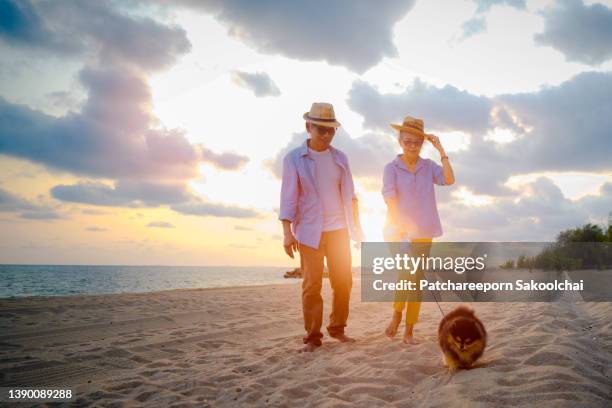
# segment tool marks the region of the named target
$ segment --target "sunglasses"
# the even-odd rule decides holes
[[[402,138],[401,141],[402,144],[409,146],[411,145],[416,146],[420,146],[422,145],[424,140],[422,139],[416,139],[418,140],[412,139]]]
[[[321,126],[312,124],[312,126],[316,129],[318,133],[323,134],[328,133],[335,134],[336,130],[337,129],[333,127]]]

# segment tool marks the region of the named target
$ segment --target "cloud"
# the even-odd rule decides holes
[[[534,36],[535,42],[540,45],[549,46],[563,53],[567,60],[592,65],[598,65],[612,58],[612,9],[598,3],[587,6],[580,0],[561,0],[541,12],[544,18],[544,31]]]
[[[202,159],[207,159],[222,168],[236,169],[247,161],[246,157],[228,153],[217,154],[189,142],[182,131],[163,128],[150,112],[151,94],[147,81],[148,73],[170,66],[191,48],[185,32],[181,27],[167,25],[141,15],[147,8],[107,1],[87,2],[68,0],[61,2],[3,1],[2,26],[0,30],[0,40],[14,47],[27,49],[33,55],[38,50],[48,51],[54,55],[73,54],[88,61],[85,67],[79,72],[78,79],[88,96],[79,113],[71,113],[59,118],[22,106],[10,103],[0,97],[0,153],[44,164],[48,167],[86,176],[115,179],[122,178],[165,180],[185,180],[198,175],[197,166]],[[60,104],[74,104],[67,92],[59,91],[47,95],[51,100]]]
[[[582,197],[579,201],[580,205],[584,207],[590,214],[602,216],[607,215],[612,211],[612,182],[607,182],[602,185],[598,195],[589,195]]]
[[[0,0],[0,39],[17,45],[41,48],[68,53],[76,52],[81,48],[79,43],[74,38],[66,37],[58,37],[53,35],[52,31],[40,15],[34,4],[28,1],[22,1]]]
[[[506,157],[506,161],[514,161],[513,158],[521,157],[519,164],[524,170],[533,171],[541,170],[560,171],[605,171],[611,168],[612,146],[610,139],[610,129],[612,129],[612,72],[586,72],[577,75],[557,86],[543,88],[537,92],[501,95],[496,99],[526,128],[531,129],[528,134],[500,150]]]
[[[201,160],[208,160],[222,168],[235,170],[248,161],[247,157],[230,153],[215,153],[198,145],[192,145],[181,131],[160,127],[158,121],[150,112],[151,92],[145,78],[138,72],[119,66],[105,69],[89,67],[80,72],[79,79],[88,92],[88,98],[80,113],[73,113],[57,118],[23,106],[10,103],[0,97],[0,153],[44,164],[49,167],[81,175],[108,178],[171,179],[184,180],[198,175],[198,165]]]
[[[188,215],[207,216],[242,218],[250,218],[258,216],[258,213],[254,210],[235,206],[231,206],[223,204],[206,202],[199,200],[195,200],[191,202],[178,204],[171,206],[171,209],[177,212]]]
[[[202,147],[200,149],[201,158],[205,161],[209,162],[213,164],[217,167],[227,170],[236,170],[244,166],[249,160],[247,156],[226,152],[220,154],[216,153],[209,149]]]
[[[352,174],[356,177],[365,176],[377,176],[381,175],[385,164],[393,160],[400,149],[396,140],[387,134],[383,134],[367,133],[360,137],[350,138],[346,132],[340,130],[335,145],[348,156]]]
[[[0,0],[1,15],[0,39],[11,46],[46,52],[52,55],[59,55],[80,57],[92,55],[108,64],[129,63],[143,70],[158,70],[172,65],[180,55],[187,53],[191,47],[184,30],[180,27],[164,25],[150,18],[139,16],[133,16],[118,7],[118,3],[107,1],[92,2],[73,0],[38,2],[26,0],[15,1]]]
[[[482,207],[473,207],[454,202],[446,204],[440,211],[445,230],[456,231],[451,239],[469,240],[545,241],[552,241],[560,231],[594,221],[611,209],[612,195],[612,184],[608,183],[603,186],[600,195],[587,197],[574,201],[565,198],[560,189],[549,178],[541,177],[531,183],[526,184],[517,195],[496,198],[493,204]],[[600,207],[594,212],[593,207]]]
[[[20,218],[28,219],[33,220],[51,220],[62,219],[63,217],[54,210],[42,210],[38,211],[27,211],[20,214]]]
[[[526,10],[526,5],[525,0],[474,0],[477,5],[476,13],[483,13],[487,12],[494,6],[504,5],[518,9],[522,10]]]
[[[487,28],[487,22],[484,15],[489,12],[492,7],[503,5],[511,7],[520,10],[526,10],[526,5],[525,0],[474,0],[477,5],[477,8],[473,17],[462,24],[462,35],[460,40],[464,40],[470,37],[480,33],[486,32]]]
[[[511,175],[548,171],[557,172],[579,171],[584,172],[605,172],[611,169],[612,146],[609,142],[609,130],[612,126],[612,73],[581,73],[556,87],[546,87],[537,92],[501,95],[494,98],[495,104],[517,124],[517,139],[505,144],[499,144],[490,140],[474,139],[467,150],[452,153],[452,161],[458,183],[469,186],[476,194],[513,194],[504,184]],[[508,118],[498,121],[501,127]]]
[[[98,182],[82,182],[71,185],[65,185],[61,184],[53,187],[50,192],[52,197],[62,201],[104,206],[139,207],[178,203],[188,201],[191,197],[185,184],[171,184],[126,180],[119,180],[112,186]]]
[[[23,106],[12,104],[0,98],[0,153],[25,159],[57,169],[96,177],[187,178],[197,175],[198,148],[191,145],[182,132],[155,127],[157,121],[149,112],[150,90],[142,77],[134,72],[118,68],[97,69],[87,68],[80,73],[81,82],[89,91],[89,97],[80,113],[70,113],[60,118],[56,118]]]
[[[281,93],[277,86],[267,73],[261,72],[253,73],[249,73],[241,71],[234,71],[232,74],[233,81],[239,86],[252,91],[256,97],[276,96],[280,96]]]
[[[324,60],[333,65],[342,65],[358,73],[362,73],[386,57],[393,57],[398,54],[393,42],[393,27],[414,5],[414,0],[390,0],[382,2],[373,2],[366,0],[353,0],[296,2],[277,0],[269,0],[254,2],[247,0],[217,0],[203,2],[196,0],[181,0],[180,4],[209,13],[227,27],[229,35],[242,41],[259,52],[269,54],[279,54],[299,60],[318,61]]]
[[[450,85],[438,87],[429,84],[417,78],[403,92],[382,94],[373,86],[361,80],[355,81],[349,93],[348,104],[350,108],[363,116],[365,127],[382,130],[388,132],[390,128],[389,123],[401,123],[405,115],[424,118],[426,128],[443,131],[450,130],[458,130],[470,133],[483,133],[490,127],[490,113],[492,102],[488,97],[474,95]]]
[[[33,210],[39,207],[22,198],[4,189],[0,188],[0,211],[9,212],[24,210]]]
[[[152,97],[147,78],[152,72],[167,68],[191,48],[183,28],[164,24],[138,14],[149,11],[146,5],[134,7],[134,3],[124,4],[109,1],[89,2],[67,0],[63,2],[3,2],[2,25],[0,29],[0,41],[14,48],[23,49],[33,57],[49,55],[78,58],[87,61],[78,75],[78,80],[88,96],[78,112],[70,112],[59,118],[0,98],[0,153],[42,164],[50,168],[99,179],[114,180],[113,184],[91,181],[53,187],[50,192],[53,197],[62,201],[105,206],[134,207],[154,207],[162,205],[187,204],[209,205],[191,194],[186,187],[188,180],[199,175],[198,166],[202,161],[209,161],[218,167],[230,170],[238,169],[248,161],[247,157],[232,153],[217,153],[188,141],[183,131],[164,128],[151,113]],[[37,207],[21,215],[28,218],[53,218],[53,212]],[[51,100],[64,105],[71,103],[69,93],[61,91],[46,95]],[[218,204],[210,204],[211,213],[230,214],[236,209]],[[19,204],[10,197],[5,197],[5,208]],[[237,211],[238,218],[250,214]],[[199,208],[185,207],[195,212]]]
[[[485,32],[487,28],[487,24],[485,18],[481,17],[474,17],[463,23],[462,28],[463,34],[461,38],[462,40],[470,37],[479,33]]]
[[[247,227],[240,225],[234,225],[234,230],[243,231],[252,231],[253,229],[249,227]]]
[[[148,224],[147,223],[147,227],[167,228],[174,228],[176,227],[172,224],[168,222],[160,221],[155,221]]]
[[[81,107],[78,99],[72,92],[62,91],[56,91],[54,92],[50,92],[45,95],[48,99],[52,106],[65,110],[77,110]]]
[[[92,209],[86,208],[81,210],[82,213],[88,215],[102,215],[109,214],[108,212],[95,209]]]
[[[282,176],[282,165],[284,157],[292,150],[299,146],[308,138],[308,134],[305,131],[300,133],[294,133],[288,143],[278,151],[275,157],[265,163],[268,168],[279,180]],[[335,141],[331,144],[335,146]]]
[[[104,232],[109,230],[107,228],[103,228],[95,226],[90,226],[86,228],[86,231],[95,232]]]
[[[61,215],[51,208],[33,203],[10,192],[0,187],[0,212],[20,212],[19,217],[21,218],[35,220],[54,220],[63,218]]]

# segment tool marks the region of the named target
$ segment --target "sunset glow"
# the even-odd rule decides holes
[[[278,40],[274,26],[262,27],[255,20],[233,20],[214,8],[147,4],[112,6],[104,2],[95,7],[108,8],[109,18],[142,35],[131,44],[110,41],[83,26],[69,28],[82,31],[80,42],[57,33],[56,43],[29,44],[17,34],[2,34],[0,46],[3,56],[0,84],[2,125],[0,129],[0,221],[3,230],[0,255],[4,263],[85,263],[212,265],[286,265],[292,262],[283,254],[278,213],[281,156],[306,138],[302,115],[314,101],[331,102],[342,125],[333,144],[347,153],[355,178],[367,240],[381,240],[386,208],[380,192],[383,166],[400,152],[395,132],[387,125],[409,114],[423,118],[427,132],[438,135],[451,158],[457,181],[453,187],[437,189],[445,240],[488,239],[488,223],[500,210],[508,220],[538,218],[540,229],[496,229],[497,240],[549,240],[560,230],[591,220],[607,220],[611,190],[609,118],[612,61],[605,57],[575,55],[549,30],[553,1],[504,2],[480,8],[473,2],[449,2],[445,5],[424,1],[394,10],[395,17],[371,17],[376,36],[353,42],[316,44],[325,28],[314,26],[310,36],[290,29],[291,22],[276,22],[286,34],[285,42]],[[340,24],[338,35],[359,38],[360,30]],[[439,160],[431,146],[425,145],[422,156]],[[151,36],[150,51],[141,53],[146,36]],[[563,207],[563,215],[546,217]],[[85,16],[93,7],[76,11]]]

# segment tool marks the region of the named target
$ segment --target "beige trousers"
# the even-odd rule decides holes
[[[342,334],[346,325],[349,313],[349,303],[352,284],[350,241],[347,228],[322,233],[319,248],[313,248],[300,243],[299,248],[301,267],[303,273],[302,300],[304,323],[306,335],[303,339],[304,343],[311,342],[320,346],[322,336],[321,329],[323,317],[323,300],[321,294],[324,265],[324,258],[326,258],[329,272],[329,278],[333,293],[332,307],[330,315],[330,322],[326,329],[331,336]]]

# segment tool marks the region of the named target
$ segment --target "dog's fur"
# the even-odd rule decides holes
[[[474,311],[464,306],[459,306],[444,317],[441,321],[438,330],[438,342],[443,355],[443,359],[448,368],[451,373],[460,368],[470,368],[481,356],[485,350],[487,339],[487,334],[483,324],[474,314]]]

